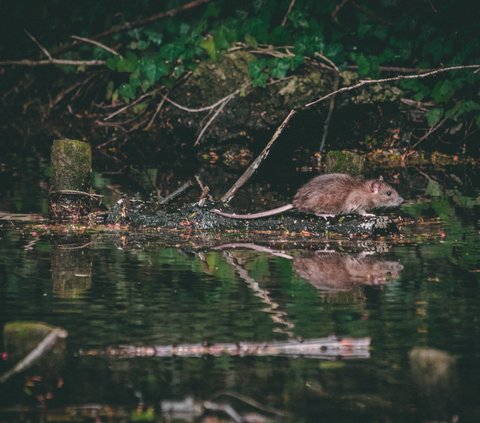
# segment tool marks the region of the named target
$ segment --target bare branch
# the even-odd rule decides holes
[[[296,110],[292,109],[277,129],[274,134],[270,140],[259,155],[250,165],[241,176],[229,190],[223,196],[221,200],[222,202],[227,203],[233,198],[236,193],[250,178],[259,166],[265,157],[267,157],[269,153],[271,147],[283,131],[289,122],[297,112]]]
[[[138,98],[137,99],[112,113],[103,120],[106,121],[119,114],[142,101],[145,98],[154,95],[156,92],[156,90],[153,90],[146,93]]]
[[[128,22],[118,27],[110,29],[101,33],[95,35],[91,38],[96,40],[107,36],[145,26],[149,24],[167,17],[172,17],[181,12],[197,7],[201,5],[209,2],[211,0],[193,0],[179,7],[171,9],[167,11],[156,14],[144,19],[140,19],[136,21]]]
[[[62,65],[85,66],[104,66],[106,61],[100,60],[74,60],[56,59],[52,58],[51,60],[29,60],[31,59],[12,60],[0,61],[0,66],[35,66],[58,65]]]
[[[192,181],[190,180],[189,180],[176,190],[174,191],[166,197],[159,201],[158,202],[159,205],[163,205],[172,200],[176,197],[178,196],[184,191],[193,185]]]
[[[155,111],[147,125],[146,124],[145,130],[149,130],[156,118],[156,117],[160,111],[164,104],[167,99],[166,95],[162,97],[162,98],[158,104]]]
[[[198,146],[203,135],[208,128],[211,124],[222,111],[226,105],[233,97],[233,95],[231,95],[227,97],[213,114],[212,116],[205,125],[200,132],[194,144],[194,146]]]
[[[40,49],[46,56],[50,61],[54,59],[52,57],[50,54],[47,49],[42,46],[36,39],[35,37],[26,30],[24,30],[25,32]]]
[[[319,153],[321,153],[324,151],[326,140],[328,135],[328,131],[331,118],[335,105],[335,96],[332,96],[330,100],[328,112],[327,116],[324,123],[322,139],[320,144]],[[338,72],[339,71],[335,72],[333,87],[334,90],[338,89],[339,81],[339,76]]]
[[[296,0],[291,0],[287,11],[282,21],[281,25],[282,27],[285,26],[289,15],[295,4]]]
[[[412,149],[415,149],[418,145],[419,144],[429,137],[430,135],[436,131],[444,124],[447,119],[448,118],[444,118],[436,125],[435,125],[429,129],[427,133],[422,136],[412,147]]]
[[[399,75],[395,77],[372,80],[362,80],[356,84],[338,89],[326,95],[303,106],[304,109],[308,108],[333,96],[339,93],[353,90],[365,85],[378,84],[388,82],[398,81],[408,79],[419,79],[429,77],[440,73],[452,71],[456,70],[471,69],[480,69],[480,64],[470,65],[454,66],[443,68],[436,69],[431,71],[419,74],[411,75]]]
[[[67,194],[87,196],[87,197],[101,199],[103,198],[103,195],[95,194],[82,191],[74,190],[69,190],[65,189],[63,190],[58,190],[52,191],[49,193],[54,194]]]
[[[72,35],[71,38],[75,40],[80,41],[94,45],[107,51],[114,55],[119,56],[119,53],[114,50],[111,48],[97,41],[88,38],[80,37],[81,36]]]

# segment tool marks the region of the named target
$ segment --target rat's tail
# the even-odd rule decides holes
[[[285,212],[294,208],[293,204],[288,204],[283,206],[273,209],[261,212],[250,214],[244,214],[226,213],[216,209],[212,210],[212,212],[218,215],[229,218],[236,219],[254,219],[271,216]]]

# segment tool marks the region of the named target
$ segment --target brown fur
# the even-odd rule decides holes
[[[346,174],[333,173],[317,176],[300,188],[294,197],[293,202],[294,207],[300,211],[317,214],[317,215],[328,214],[336,215],[353,213],[364,214],[373,209],[383,207],[394,207],[399,205],[404,201],[391,186],[380,180],[366,180]]]
[[[301,187],[294,197],[292,203],[271,210],[250,214],[231,214],[222,212],[218,210],[213,210],[214,213],[230,218],[241,219],[253,219],[275,215],[294,208],[302,212],[315,214],[320,216],[337,215],[355,213],[368,216],[370,210],[383,207],[397,207],[403,202],[403,198],[389,185],[381,180],[371,179],[367,180],[346,174],[332,173],[317,176]]]
[[[359,285],[381,285],[398,278],[404,267],[398,262],[382,260],[378,258],[370,256],[364,257],[358,256],[342,255],[335,252],[317,252],[312,257],[304,258],[294,258],[294,263],[293,267],[296,274],[307,280],[315,287],[320,289],[343,290],[347,290]]]

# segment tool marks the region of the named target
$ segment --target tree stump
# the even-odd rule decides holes
[[[93,207],[98,205],[100,196],[90,193],[91,167],[91,148],[89,144],[82,141],[66,139],[54,141],[52,146],[51,153],[52,175],[49,199],[50,207],[50,217],[55,220],[64,221],[76,221],[90,213]]]

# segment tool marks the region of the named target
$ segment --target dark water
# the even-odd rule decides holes
[[[0,421],[94,421],[96,413],[99,421],[162,421],[161,405],[168,401],[212,401],[218,404],[229,404],[239,413],[253,412],[282,421],[262,408],[269,407],[288,414],[283,420],[295,422],[480,421],[480,225],[480,193],[474,184],[436,183],[432,180],[410,189],[410,201],[399,213],[417,221],[402,229],[403,239],[392,241],[337,242],[322,240],[302,248],[279,243],[271,246],[271,253],[245,249],[214,251],[186,244],[168,248],[158,235],[110,233],[40,234],[31,228],[3,222],[0,229],[0,328],[14,321],[40,321],[69,331],[64,353],[11,377],[0,386]],[[331,335],[372,338],[369,358],[327,360],[311,357],[250,356],[125,358],[81,356],[79,351],[99,350],[112,345],[162,345],[322,338]],[[0,183],[3,209],[20,212],[44,212],[43,187],[26,183],[12,188]],[[16,363],[5,353],[0,362],[0,373],[4,373]],[[8,350],[8,337],[0,332],[0,352]],[[262,407],[249,405],[238,397],[244,396],[259,403]],[[289,257],[274,255],[281,248]],[[221,411],[218,416],[228,422],[228,417]],[[10,176],[8,169],[3,173],[4,181]]]

